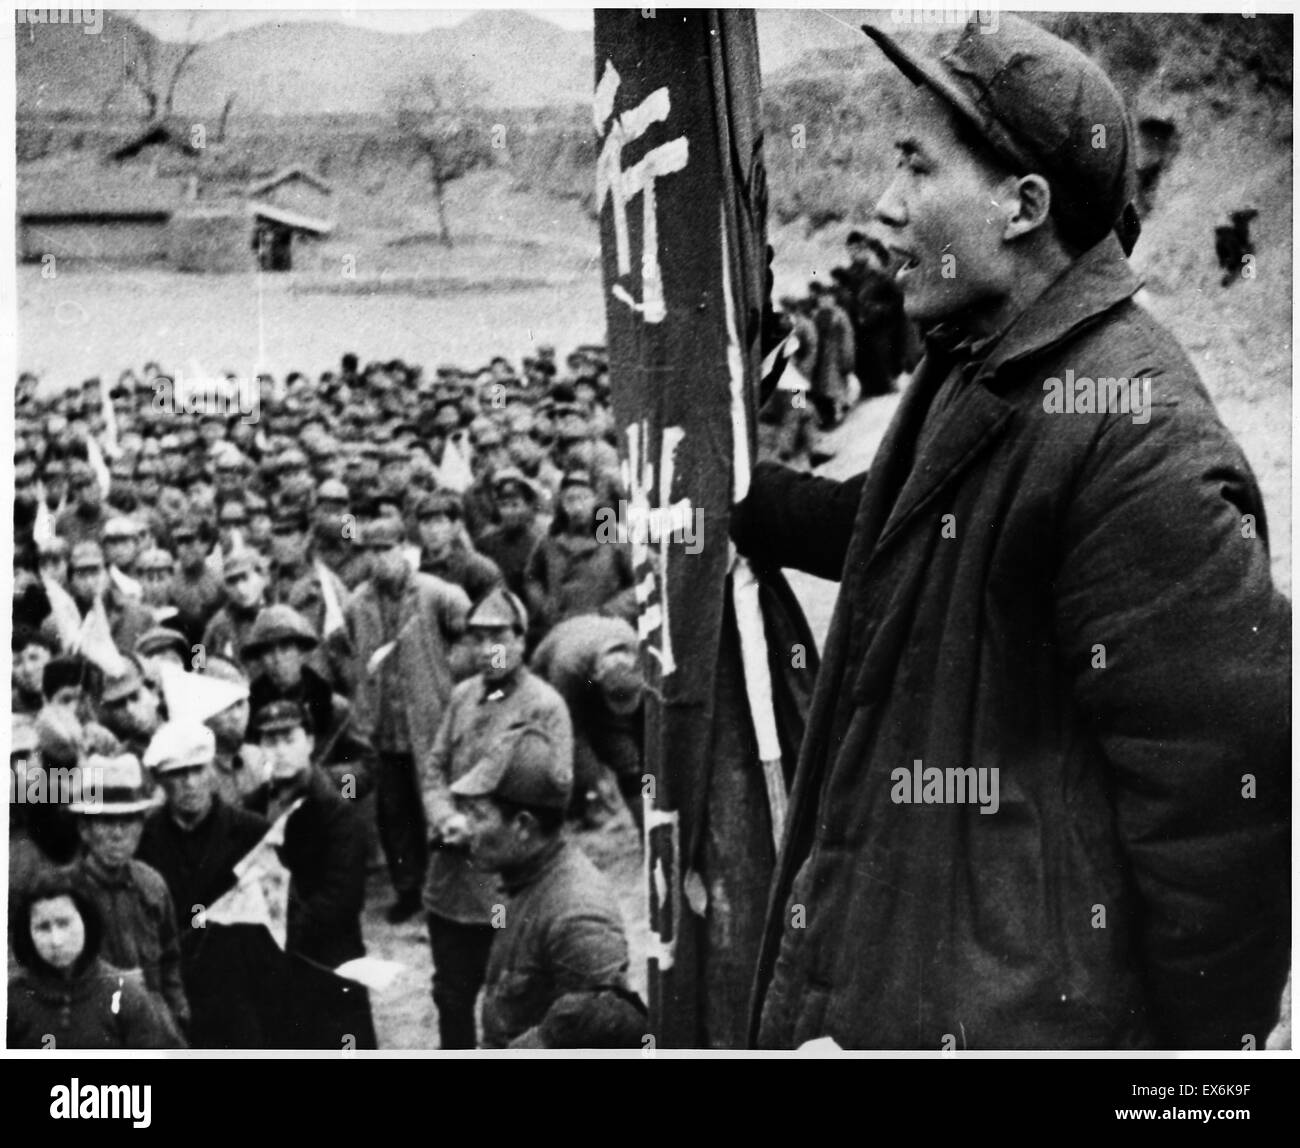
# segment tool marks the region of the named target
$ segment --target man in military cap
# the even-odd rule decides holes
[[[1268,1037],[1289,963],[1290,606],[1272,584],[1263,505],[1251,470],[1178,343],[1133,300],[1139,284],[1125,257],[1137,237],[1131,135],[1122,98],[1091,59],[1028,21],[1003,13],[995,35],[970,22],[917,49],[869,25],[866,30],[914,85],[894,178],[876,207],[873,229],[895,255],[906,313],[927,331],[927,349],[868,473],[841,483],[761,463],[731,525],[737,547],[760,563],[801,569],[842,583],[808,718],[760,962],[755,1038],[762,1047],[789,1047],[826,1036],[849,1048],[942,1048],[953,1037],[972,1048],[1225,1048]],[[1129,375],[1141,362],[1152,390],[1091,402],[1087,386]]]
[[[101,533],[104,558],[109,573],[110,581],[124,596],[136,601],[142,600],[142,589],[139,582],[135,577],[136,565],[145,541],[145,533],[141,523],[126,515],[115,515],[107,520]]]
[[[367,574],[365,551],[357,545],[359,532],[356,515],[352,513],[351,497],[348,486],[340,479],[327,479],[317,488],[313,524],[313,545],[317,556],[339,579],[350,593],[364,580]]]
[[[270,829],[265,818],[226,803],[217,792],[213,762],[216,749],[213,731],[197,721],[180,719],[159,727],[146,752],[143,764],[152,771],[165,796],[165,805],[148,812],[136,857],[162,875],[178,913],[181,976],[191,1011],[189,1042],[195,1048],[273,1048],[274,987],[283,976],[283,957],[264,927],[248,924],[219,924],[207,921],[205,912],[236,883],[234,868]]]
[[[151,612],[139,603],[127,598],[110,580],[100,544],[91,540],[74,543],[70,551],[68,591],[83,618],[95,608],[97,602],[102,602],[112,640],[119,650],[131,650],[140,636],[154,625]],[[46,624],[47,632],[51,632],[54,622],[53,616]]]
[[[471,860],[476,869],[500,876],[503,892],[484,978],[483,1047],[591,1046],[598,1016],[612,1007],[623,1015],[615,1043],[638,1048],[644,1033],[644,1018],[628,990],[629,949],[613,886],[563,830],[573,779],[562,748],[544,730],[526,724],[501,736],[449,789],[457,809],[450,826],[467,838]]]
[[[177,553],[177,571],[170,590],[170,597],[177,609],[177,621],[191,645],[200,641],[209,623],[224,603],[225,590],[220,577],[208,566],[207,557],[213,546],[215,535],[209,522],[201,518],[187,518],[172,531],[172,541]]]
[[[242,662],[252,669],[250,706],[254,715],[264,706],[276,701],[292,700],[311,712],[317,756],[315,760],[344,790],[347,797],[358,798],[371,787],[374,771],[373,752],[369,744],[354,728],[351,705],[308,660],[319,644],[316,634],[304,617],[290,606],[276,603],[261,610],[241,651]]]
[[[123,657],[120,672],[106,675],[97,703],[97,712],[100,723],[108,730],[132,753],[141,756],[162,721],[160,697],[141,659],[132,652]]]
[[[273,793],[271,817],[290,809],[279,854],[290,875],[286,949],[289,965],[285,1028],[278,1041],[280,1048],[375,1049],[376,1042],[368,995],[364,987],[335,975],[332,970],[366,953],[360,922],[365,900],[366,858],[365,835],[354,803],[341,797],[333,783],[313,764],[315,749],[310,714],[294,702],[280,701],[259,710],[253,731],[270,762]]]
[[[138,641],[134,652],[143,660],[152,677],[156,678],[159,664],[167,664],[181,670],[185,670],[190,650],[183,636],[178,631],[161,625],[145,633]]]
[[[539,497],[537,487],[516,467],[501,467],[496,473],[493,481],[495,502],[499,523],[484,534],[480,546],[482,553],[496,564],[508,589],[522,599],[526,593],[526,570],[528,561],[543,533],[537,522]]]
[[[181,628],[178,609],[170,597],[176,574],[176,563],[171,553],[159,547],[150,547],[141,553],[135,564],[135,571],[141,590],[141,604],[149,609],[156,624],[172,622],[179,634]]]
[[[415,764],[430,753],[454,682],[452,649],[463,633],[470,603],[462,588],[412,569],[400,519],[380,518],[364,525],[361,542],[371,553],[371,576],[355,592],[345,607],[347,630],[355,658],[354,718],[358,732],[374,747],[377,757],[377,818],[379,833],[397,900],[388,912],[393,923],[408,919],[420,909],[420,889],[427,864],[427,835]]]
[[[104,523],[103,492],[93,470],[88,463],[80,459],[73,459],[67,465],[67,488],[72,503],[56,516],[55,532],[71,544],[83,541],[97,541]]]
[[[555,626],[537,647],[530,661],[532,670],[553,686],[565,701],[574,729],[574,792],[571,814],[589,823],[600,803],[602,782],[612,774],[639,830],[643,826],[642,763],[644,678],[639,664],[639,639],[634,628],[621,619],[590,614],[573,617]]]
[[[502,581],[501,572],[493,561],[478,552],[466,534],[462,497],[451,490],[435,490],[420,497],[416,503],[414,511],[421,547],[420,571],[462,587],[472,604],[476,603]]]
[[[68,808],[76,817],[83,850],[71,868],[75,878],[100,911],[105,929],[102,954],[109,963],[123,970],[139,969],[146,987],[165,1004],[178,1030],[184,1033],[190,1014],[181,973],[180,949],[175,908],[165,882],[155,869],[135,857],[144,827],[145,814],[159,805],[159,798],[149,793],[139,758],[129,753],[110,757],[93,754],[86,758],[85,771],[95,782]]]
[[[214,615],[204,632],[202,643],[206,650],[242,659],[242,649],[259,612],[266,604],[266,579],[262,557],[255,551],[245,548],[227,554],[223,566],[223,582],[227,598],[225,605]]]
[[[449,790],[452,783],[470,771],[510,727],[524,721],[541,729],[551,738],[557,767],[572,774],[572,726],[562,697],[524,666],[524,648],[529,619],[522,602],[503,588],[492,591],[468,616],[469,638],[477,654],[478,673],[457,685],[430,752],[420,762],[424,803],[434,847],[424,891],[434,968],[433,995],[438,1010],[442,1048],[467,1048],[475,1045],[474,1010],[492,940],[492,910],[498,899],[495,879],[474,868],[465,851],[466,840]]]

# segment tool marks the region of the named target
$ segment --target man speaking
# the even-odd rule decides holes
[[[1028,22],[1004,14],[996,33],[950,26],[922,53],[868,26],[865,30],[916,87],[892,182],[876,207],[872,231],[895,254],[906,313],[927,332],[927,350],[869,472],[841,484],[763,463],[732,525],[736,545],[758,563],[797,568],[842,582],[801,754],[760,963],[753,1035],[761,1047],[793,1047],[825,1036],[849,1048],[1261,1049],[1276,1018],[1289,958],[1289,603],[1272,585],[1264,509],[1252,472],[1179,344],[1134,301],[1133,142],[1121,98],[1099,67],[1072,47]]]

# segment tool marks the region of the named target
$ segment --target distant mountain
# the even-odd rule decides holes
[[[479,87],[481,102],[498,108],[587,102],[593,81],[592,36],[587,31],[571,31],[520,10],[485,10],[459,24],[414,35],[390,34],[331,20],[324,11],[320,22],[269,22],[206,41],[190,61],[176,88],[174,110],[184,116],[216,114],[231,94],[236,96],[236,114],[298,115],[316,113],[383,114],[391,90],[420,75],[461,67]],[[151,59],[164,88],[183,47],[161,40],[123,15],[106,12],[103,34],[87,37],[76,24],[17,28],[18,111],[93,113],[109,109],[133,115],[144,106],[125,75],[129,61]],[[858,28],[867,10],[762,9],[758,16],[761,61],[768,76],[794,67],[801,58],[826,60],[828,52],[863,50],[864,60],[872,57]]]

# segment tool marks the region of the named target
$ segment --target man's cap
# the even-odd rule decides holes
[[[535,485],[521,470],[511,467],[505,467],[496,472],[492,481],[494,491],[499,497],[513,490],[521,494],[530,502],[535,503],[539,500],[539,494]]]
[[[492,796],[527,806],[562,810],[567,808],[573,787],[573,775],[571,762],[561,761],[557,746],[545,732],[536,727],[524,726],[511,736],[511,730],[462,777],[451,785],[452,794],[466,798]]]
[[[1123,99],[1100,66],[1074,46],[1023,18],[1001,12],[996,29],[974,17],[963,26],[950,25],[937,32],[924,51],[902,41],[868,23],[863,28],[907,78],[939,95],[1013,170],[1043,174],[1051,183],[1053,212],[1067,240],[1086,248],[1098,242],[1114,227],[1128,254],[1140,229],[1132,201],[1137,190],[1132,135]],[[1104,130],[1104,146],[1095,146],[1099,128]]]
[[[233,551],[224,558],[222,565],[222,580],[228,580],[236,576],[251,572],[260,572],[260,556],[256,551],[248,547],[244,547]]]
[[[596,487],[591,471],[585,468],[575,467],[565,472],[560,484],[560,490],[575,486],[584,486],[594,491]]]
[[[216,749],[215,735],[209,727],[192,719],[178,719],[163,724],[153,736],[144,754],[143,765],[157,774],[208,764],[214,760]]]
[[[71,549],[69,563],[73,570],[83,567],[104,566],[104,560],[103,552],[99,543],[91,540],[84,540],[74,544]]]
[[[136,573],[157,570],[171,570],[175,564],[175,560],[172,554],[164,549],[153,547],[143,552],[137,560],[135,566]]]
[[[84,767],[86,780],[83,784],[83,795],[87,800],[68,803],[69,813],[86,815],[124,816],[143,813],[161,804],[161,794],[150,794],[140,760],[133,754],[126,753],[113,756],[91,754],[85,759]]]
[[[100,699],[102,705],[112,705],[123,701],[147,685],[144,675],[138,662],[133,655],[128,654],[123,659],[123,665],[119,673],[106,676]]]
[[[259,737],[272,732],[279,732],[299,727],[309,730],[309,719],[304,707],[293,701],[275,701],[262,706],[254,713],[250,725],[253,737]]]
[[[385,549],[402,544],[406,541],[401,521],[393,517],[385,516],[366,522],[361,530],[361,544],[366,548]]]
[[[137,537],[144,531],[141,524],[128,516],[118,515],[108,519],[103,528],[101,536],[103,540],[132,539]]]
[[[317,499],[321,502],[329,502],[346,504],[350,502],[350,493],[348,487],[338,479],[328,479],[319,486],[317,493]]]
[[[645,685],[645,680],[635,655],[629,656],[621,653],[601,659],[596,670],[594,680],[610,710],[622,717],[634,712],[640,704]]]
[[[462,496],[448,489],[437,489],[422,495],[415,503],[414,514],[417,519],[423,519],[434,516],[442,516],[457,522],[463,518],[464,509]]]
[[[135,652],[144,657],[152,656],[165,650],[172,650],[184,658],[188,651],[188,647],[185,637],[175,630],[167,627],[155,627],[142,635],[136,642]]]
[[[466,623],[468,627],[494,628],[510,627],[526,634],[528,627],[528,614],[526,608],[520,599],[510,591],[502,587],[496,587],[486,595],[469,614]]]
[[[287,605],[276,604],[264,608],[258,614],[246,640],[241,647],[241,658],[248,659],[261,656],[270,645],[286,641],[294,642],[304,651],[312,649],[318,644],[317,636],[308,622],[298,611]]]
[[[272,515],[272,532],[277,533],[287,533],[294,532],[303,533],[309,531],[309,517],[307,511],[301,504],[285,503],[276,507]]]

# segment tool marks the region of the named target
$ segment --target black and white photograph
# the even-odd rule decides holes
[[[1184,1077],[1135,1073],[1106,1121],[1242,1122],[1254,1104],[1244,1071],[1292,1049],[1293,15],[1253,1],[1234,11],[1046,11],[985,7],[682,9],[12,9],[12,269],[5,291],[11,572],[6,1056],[442,1053],[455,1057],[984,1057],[1233,1058]],[[106,1116],[95,1086],[63,1074],[48,1117]]]

